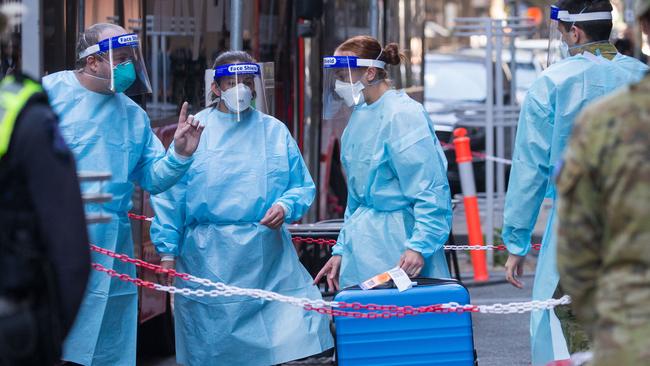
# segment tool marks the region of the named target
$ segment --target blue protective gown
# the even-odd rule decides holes
[[[177,269],[204,278],[242,287],[269,290],[292,296],[321,299],[320,291],[312,284],[312,278],[300,263],[286,226],[275,231],[259,223],[271,205],[278,203],[287,208],[285,223],[299,220],[313,202],[315,187],[297,146],[284,124],[274,118],[251,108],[241,114],[241,122],[236,121],[234,116],[209,107],[195,117],[207,126],[195,155],[195,162],[181,182],[168,191],[152,199],[156,217],[151,228],[151,237],[159,253],[177,256]],[[186,297],[175,295],[175,314],[177,362],[186,365],[273,365],[316,354],[333,347],[328,318],[287,304],[264,301],[247,297],[213,298]],[[202,288],[196,284],[177,280],[177,287]]]
[[[162,192],[177,182],[191,165],[191,159],[178,157],[172,152],[166,154],[163,146],[151,130],[149,118],[141,108],[124,94],[106,95],[89,91],[80,84],[72,71],[64,71],[44,77],[43,84],[55,112],[59,115],[61,133],[75,156],[78,171],[105,172],[112,174],[111,181],[100,188],[98,183],[82,183],[82,190],[85,194],[102,192],[113,195],[111,201],[101,205],[88,205],[87,212],[94,214],[102,213],[113,218],[109,223],[88,225],[90,243],[133,257],[134,252],[131,228],[127,214],[132,206],[132,194],[135,182],[152,193]],[[84,365],[136,365],[136,338],[138,306],[137,289],[134,285],[109,277],[103,273],[93,271],[75,323],[64,344],[62,359]],[[130,276],[136,276],[135,266],[92,252],[92,261]]]
[[[343,256],[339,278],[341,287],[356,285],[378,274],[395,267],[406,248],[422,253],[426,261],[420,276],[448,278],[449,272],[443,248],[450,231],[452,215],[450,191],[446,174],[447,161],[434,132],[433,124],[422,106],[403,92],[390,90],[370,105],[364,104],[354,109],[342,138],[341,160],[347,177],[348,197],[344,224],[336,244],[333,248],[333,254]]]
[[[530,249],[532,232],[543,200],[547,197],[555,200],[556,194],[552,178],[554,166],[560,159],[570,136],[575,118],[586,105],[622,86],[639,80],[647,70],[647,66],[632,58],[618,54],[610,61],[601,56],[585,54],[571,57],[551,66],[533,84],[525,97],[519,119],[512,166],[506,198],[504,216],[503,239],[510,253],[524,257]],[[545,365],[550,361],[568,358],[568,351],[558,319],[552,311],[538,311],[531,314],[531,344],[533,365]],[[555,206],[550,215],[544,235],[538,260],[533,292],[533,300],[544,300],[553,297],[559,280],[556,257]]]

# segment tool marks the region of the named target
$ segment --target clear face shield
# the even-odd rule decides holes
[[[139,37],[135,34],[126,34],[103,40],[80,53],[79,58],[80,60],[92,55],[98,56],[102,62],[107,62],[110,72],[105,79],[107,82],[107,89],[114,93],[124,93],[130,96],[138,95],[152,92],[151,86],[142,54],[140,46]]]
[[[260,66],[253,63],[236,63],[217,66],[214,71],[214,81],[216,88],[220,91],[219,103],[223,103],[230,113],[239,121],[241,120],[241,113],[247,111],[250,107],[268,110],[266,103],[264,80]]]
[[[354,107],[365,103],[363,90],[366,86],[360,81],[368,67],[372,67],[384,69],[386,63],[379,60],[367,59],[363,59],[353,56],[330,56],[323,58],[323,119],[330,120],[345,116],[350,114]]]
[[[572,32],[573,25],[578,22],[598,21],[607,20],[612,20],[612,16],[611,12],[585,12],[588,8],[583,9],[579,14],[572,14],[555,6],[551,6],[549,25],[550,34],[549,35],[549,42],[547,64],[549,66],[573,55],[581,53],[580,49],[589,44],[573,45],[569,45],[566,40],[564,34]],[[562,22],[571,24],[565,32]],[[600,43],[605,41],[599,41],[593,43]]]

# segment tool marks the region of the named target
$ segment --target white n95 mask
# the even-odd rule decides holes
[[[234,113],[238,113],[243,111],[247,109],[251,106],[252,94],[251,89],[247,86],[239,82],[236,86],[229,89],[221,92],[221,98],[224,102],[226,106],[230,111]]]
[[[351,107],[363,104],[365,101],[364,95],[362,91],[365,87],[361,81],[358,81],[353,84],[337,80],[336,79],[334,91],[342,98],[348,107]]]

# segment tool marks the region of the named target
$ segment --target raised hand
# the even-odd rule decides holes
[[[178,125],[174,135],[174,147],[176,152],[180,155],[188,157],[192,155],[196,150],[200,141],[201,134],[202,134],[205,127],[200,124],[200,121],[196,120],[192,114],[188,116],[187,112],[188,108],[188,102],[184,102],[179,116]]]

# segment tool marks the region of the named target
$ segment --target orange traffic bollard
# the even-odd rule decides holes
[[[465,128],[458,128],[454,130],[454,144],[456,156],[456,161],[458,166],[465,210],[466,219],[468,230],[469,245],[483,246],[484,243],[480,219],[476,188],[473,171],[470,141]],[[474,271],[474,281],[486,281],[490,278],[487,269],[486,256],[484,251],[476,250],[472,250],[470,253]]]

